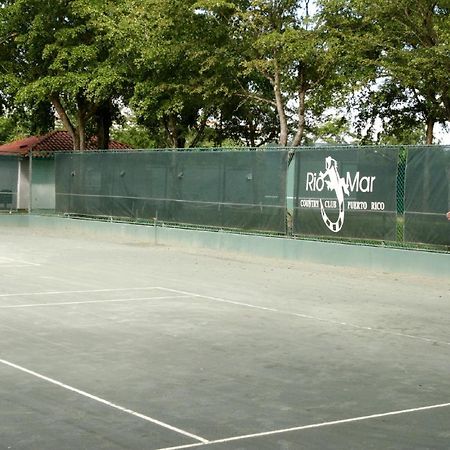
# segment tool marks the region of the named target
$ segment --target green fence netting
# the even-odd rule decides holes
[[[0,210],[5,211],[9,211],[17,209],[17,196],[18,184],[19,162],[19,158],[12,156],[6,156],[2,155],[0,158]]]
[[[450,222],[447,218],[447,214],[450,210],[450,147],[419,147],[409,149],[406,171],[405,216],[405,241],[445,245],[450,245]]]
[[[287,151],[203,152],[140,152],[56,154],[56,210],[60,213],[137,218],[198,225],[285,233],[286,221],[286,199]]]
[[[390,240],[395,241],[397,237],[397,199],[396,192],[399,149],[386,147],[368,148],[346,147],[341,149],[321,148],[298,150],[295,156],[296,173],[295,178],[293,232],[297,235],[332,236],[337,238],[346,237],[362,239]]]
[[[439,146],[407,147],[327,147],[296,148],[293,171],[287,179],[288,151],[277,149],[258,151],[155,151],[64,153],[56,154],[56,212],[77,215],[102,216],[162,222],[254,231],[274,232],[281,234],[292,232],[293,236],[311,236],[329,239],[350,239],[358,243],[381,241],[393,245],[424,244],[428,246],[449,246],[450,224],[445,214],[450,210],[450,147]],[[1,186],[5,203],[0,207],[11,208],[16,198],[17,161],[12,158],[3,160],[15,167],[8,172],[8,186]],[[289,191],[289,210],[286,204]]]

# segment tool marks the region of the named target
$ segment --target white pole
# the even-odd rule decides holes
[[[29,153],[29,203],[28,212],[31,213],[32,211],[32,196],[33,192],[32,191],[32,148],[30,148]]]

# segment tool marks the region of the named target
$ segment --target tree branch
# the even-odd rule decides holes
[[[11,33],[7,36],[0,40],[0,45],[4,44],[5,43],[11,39],[15,37],[19,34],[18,32],[14,32],[12,33]]]
[[[256,100],[257,101],[268,104],[275,107],[277,106],[277,103],[273,100],[268,99],[257,95],[246,92],[247,93],[243,93],[237,94],[238,96],[243,98]]]
[[[200,126],[196,128],[196,134],[193,140],[190,144],[189,147],[191,148],[195,148],[202,137],[204,133],[209,115],[210,114],[205,113],[202,118],[200,122]]]
[[[50,97],[50,101],[56,111],[66,130],[71,136],[75,143],[75,138],[76,130],[66,112],[61,102],[60,98],[58,94],[52,94]]]

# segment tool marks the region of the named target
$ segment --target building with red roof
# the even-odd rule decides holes
[[[67,131],[53,131],[41,136],[32,136],[9,143],[0,145],[0,210],[30,209],[37,210],[53,210],[55,206],[55,166],[54,155],[58,152],[73,152],[73,139]],[[131,149],[128,145],[111,140],[108,150],[117,151]],[[87,144],[87,150],[96,150],[95,140],[90,140]]]
[[[53,157],[55,152],[68,151],[73,151],[73,139],[67,131],[57,130],[59,131],[53,131],[41,136],[32,136],[9,143],[0,145],[0,155],[4,154],[25,156],[29,156],[31,150],[33,158],[46,158]],[[127,145],[117,141],[111,140],[108,150],[124,150],[131,148]],[[93,139],[87,142],[87,150],[96,150],[95,140]]]

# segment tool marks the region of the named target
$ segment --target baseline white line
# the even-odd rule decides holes
[[[394,411],[383,413],[338,420],[318,423],[302,426],[288,428],[253,434],[235,436],[228,438],[213,440],[206,443],[198,443],[158,449],[159,450],[174,450],[198,447],[215,444],[232,442],[242,440],[269,436],[305,430],[325,427],[369,420],[417,412],[442,408],[446,408],[450,407],[450,403],[442,403],[444,404],[439,404],[415,408]]]
[[[33,265],[26,263],[22,263],[24,264],[0,264],[0,267],[2,270],[12,268],[18,268],[29,267],[33,267],[38,266],[37,264],[33,264]]]
[[[102,289],[80,290],[62,291],[32,292],[24,293],[20,293],[0,294],[0,297],[5,297],[28,296],[53,295],[75,294],[82,293],[92,293],[111,292],[115,292],[132,291],[141,290],[162,289],[157,287],[132,287],[128,288],[124,288]]]
[[[9,305],[0,305],[0,309],[28,308],[41,307],[62,306],[73,305],[96,304],[122,302],[130,302],[152,300],[160,300],[184,298],[191,298],[191,296],[183,295],[178,295],[176,296],[168,296],[150,297],[128,298],[117,299],[101,300],[74,301],[72,302],[57,302],[49,303],[31,304]]]
[[[158,287],[156,288],[164,291],[172,292],[193,297],[205,299],[218,302],[251,308],[266,311],[312,320],[318,321],[330,324],[343,326],[360,330],[368,331],[382,334],[400,337],[416,340],[429,343],[435,343],[443,345],[450,346],[450,342],[442,341],[435,339],[408,334],[385,330],[379,330],[373,327],[363,326],[346,322],[342,322],[310,315],[309,315],[267,307],[241,302],[205,295],[192,293],[184,291],[162,287]]]
[[[170,430],[205,444],[209,442],[208,440],[204,438],[168,424],[148,416],[108,401],[97,396],[63,383],[51,378],[6,360],[0,359],[0,363],[33,376],[47,382],[90,399],[114,409],[118,410],[159,426]]]
[[[15,259],[6,257],[1,257],[1,260],[4,260],[9,261],[13,263],[22,263],[27,265],[36,266],[41,266],[41,264],[37,263],[33,263],[28,261]]]

